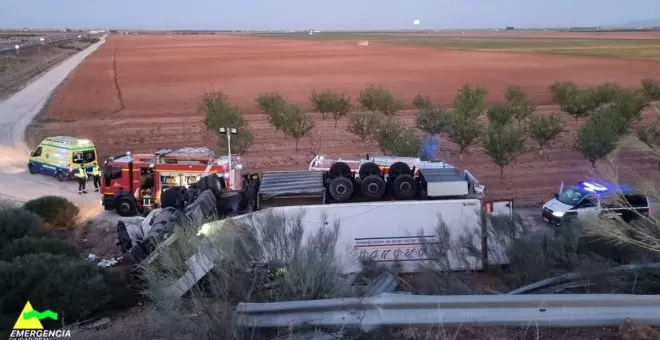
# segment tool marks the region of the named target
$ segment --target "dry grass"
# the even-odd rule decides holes
[[[333,256],[340,224],[325,224],[317,233],[306,235],[303,229],[304,214],[287,217],[270,212],[261,212],[239,220],[216,221],[208,225],[204,237],[199,237],[196,230],[183,228],[176,231],[177,241],[163,252],[155,262],[144,268],[145,294],[153,302],[139,310],[139,317],[128,316],[120,322],[124,327],[113,327],[92,337],[96,338],[159,339],[269,339],[276,337],[291,339],[296,329],[256,329],[238,326],[234,310],[238,302],[262,302],[355,296],[355,291],[342,289],[344,282],[339,271],[341,260]],[[577,271],[587,271],[611,267],[614,263],[585,249],[580,243],[581,229],[567,226],[551,233],[530,233],[521,219],[491,218],[486,228],[491,238],[490,261],[495,262],[510,258],[512,263],[508,268],[496,267],[488,273],[454,272],[449,270],[455,263],[449,263],[450,254],[467,264],[480,260],[482,254],[474,245],[480,241],[480,226],[471,226],[472,231],[451,245],[449,230],[440,218],[436,232],[439,240],[444,240],[425,249],[435,260],[422,264],[418,275],[397,275],[399,288],[418,294],[486,294],[503,293],[512,288],[556,275]],[[615,329],[594,329],[564,330],[537,328],[475,327],[446,328],[440,325],[431,328],[381,329],[368,333],[349,333],[356,339],[613,339],[619,332]],[[215,268],[181,299],[164,294],[163,289],[183,275],[187,268],[186,261],[195,253],[202,253],[213,261]],[[595,280],[572,290],[583,293],[601,291],[660,291],[655,273],[599,281]],[[364,277],[368,280],[387,270],[397,274],[397,266],[386,268],[366,263]]]
[[[638,213],[636,219],[628,224],[620,219],[594,219],[585,224],[585,230],[588,234],[619,246],[631,247],[644,251],[639,251],[646,258],[653,258],[660,262],[660,220],[657,215],[646,216]],[[619,183],[619,170],[617,166],[617,159],[621,153],[630,152],[638,152],[642,155],[658,161],[660,167],[660,119],[651,125],[642,127],[634,134],[630,134],[621,139],[616,150],[610,154],[607,158],[599,163],[598,169],[602,177],[613,183]],[[632,184],[645,195],[655,202],[660,201],[660,188],[657,184],[638,173],[632,173],[627,177],[633,177]],[[625,200],[620,199],[620,204],[629,205]]]
[[[312,41],[326,41],[348,42],[367,41],[371,44],[391,44],[395,45],[472,50],[485,50],[530,53],[540,53],[589,56],[656,60],[660,59],[660,42],[656,40],[622,39],[583,39],[549,38],[472,37],[453,37],[428,34],[410,33],[385,34],[353,33],[322,33],[313,35],[303,34],[261,34],[260,37]]]

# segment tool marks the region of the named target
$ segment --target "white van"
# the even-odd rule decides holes
[[[547,224],[558,225],[569,216],[581,218],[588,216],[619,216],[625,221],[630,221],[641,214],[650,215],[649,199],[638,190],[628,185],[614,185],[602,182],[586,181],[578,184],[556,194],[554,198],[544,204],[542,208],[542,217]]]

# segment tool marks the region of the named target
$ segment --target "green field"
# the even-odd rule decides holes
[[[437,48],[448,48],[470,50],[490,50],[537,53],[595,56],[635,59],[660,60],[660,40],[624,39],[589,39],[525,37],[521,38],[499,37],[462,37],[412,33],[377,33],[369,34],[347,33],[322,33],[313,35],[305,34],[260,34],[258,36],[282,39],[290,39],[312,41],[323,41],[354,42],[366,40],[371,44],[390,44],[408,46],[419,46]]]

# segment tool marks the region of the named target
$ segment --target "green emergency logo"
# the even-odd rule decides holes
[[[44,330],[41,321],[46,319],[57,320],[59,319],[59,314],[49,309],[41,311],[35,310],[28,300],[12,329],[9,340],[25,339],[62,338],[70,337],[70,330]]]

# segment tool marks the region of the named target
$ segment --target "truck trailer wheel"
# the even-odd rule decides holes
[[[397,176],[392,185],[392,189],[395,197],[400,200],[405,200],[414,198],[417,193],[418,186],[416,181],[411,175],[407,174],[403,174],[398,176]]]
[[[330,168],[328,172],[330,178],[335,178],[340,177],[342,176],[347,178],[351,177],[352,173],[352,171],[349,165],[343,162],[335,162]]]
[[[137,208],[135,200],[133,198],[126,196],[122,196],[124,197],[119,197],[115,203],[117,213],[121,216],[127,217],[130,216],[135,216],[137,213]]]
[[[380,176],[376,175],[372,175],[364,177],[360,184],[361,194],[370,200],[377,200],[381,199],[384,195],[386,190],[386,184],[384,180]]]
[[[206,190],[211,190],[217,198],[221,197],[224,191],[224,187],[223,184],[224,178],[219,177],[217,174],[213,173],[206,176],[202,177],[198,183],[198,188],[200,192]]]
[[[380,167],[376,164],[372,162],[368,162],[361,165],[359,171],[359,177],[363,179],[371,175],[380,175],[381,171]]]
[[[344,202],[349,200],[352,196],[354,189],[353,182],[349,179],[345,177],[338,177],[331,180],[328,187],[331,197],[335,200],[339,202]]]
[[[186,190],[185,187],[179,186],[176,187],[172,187],[165,190],[161,193],[160,202],[162,208],[173,207],[177,209],[183,208],[183,203],[185,200],[185,194]]]
[[[411,174],[411,170],[407,163],[401,162],[396,162],[392,164],[391,163],[388,173],[390,177],[396,177],[402,174]]]

